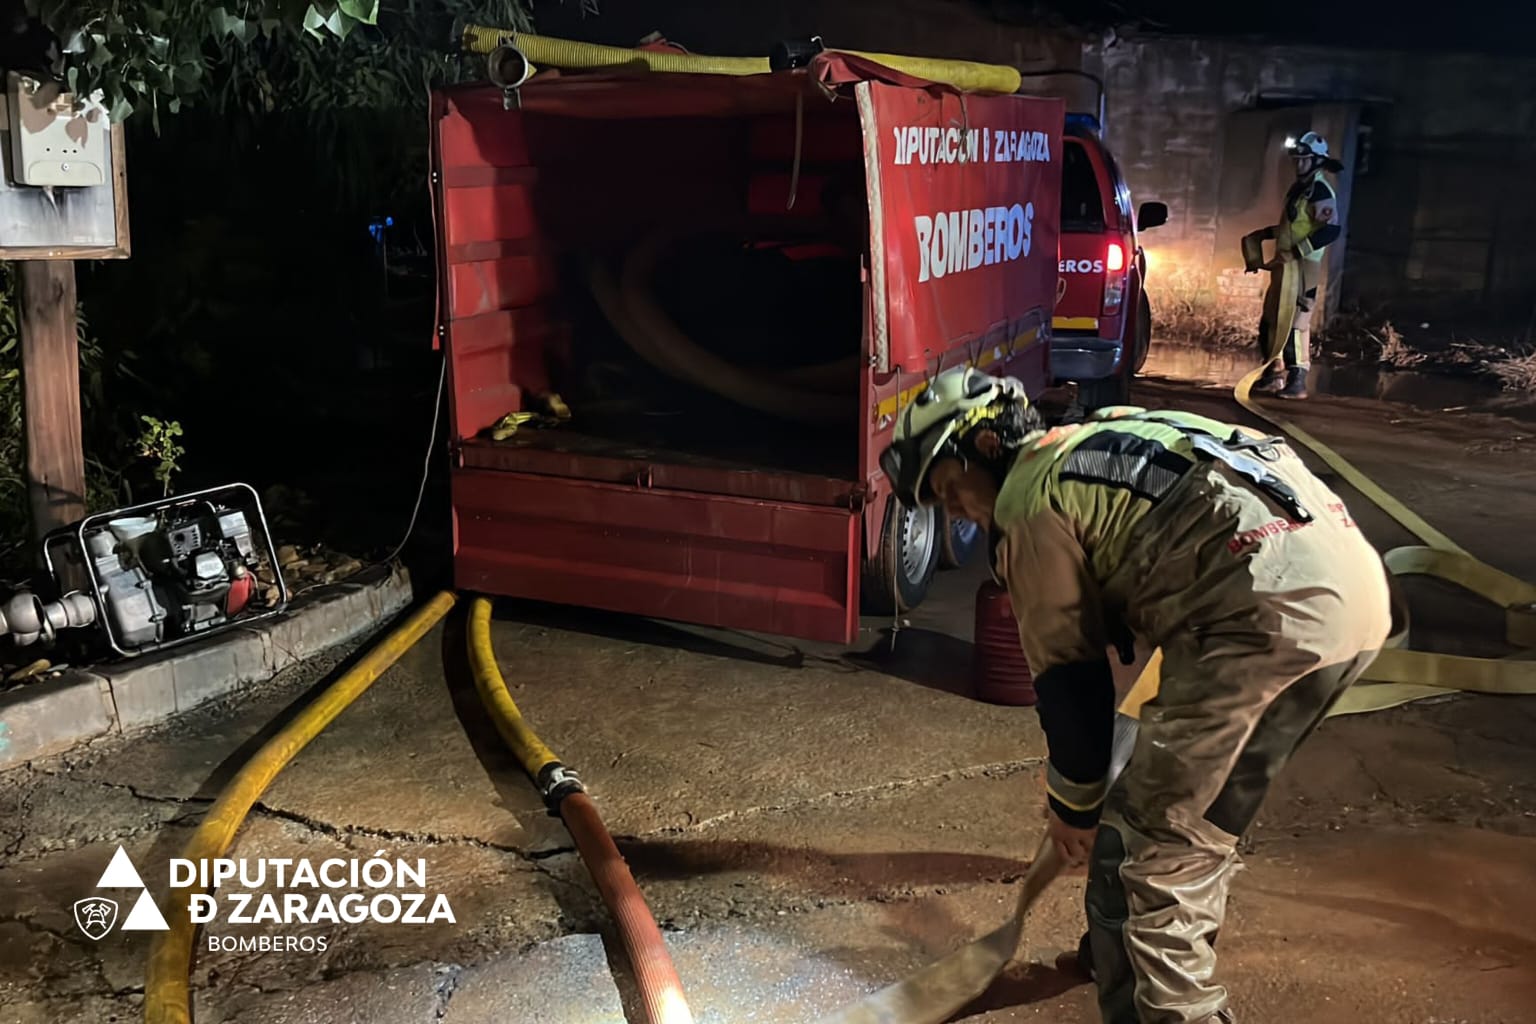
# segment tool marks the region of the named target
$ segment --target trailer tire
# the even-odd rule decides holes
[[[865,615],[891,615],[911,611],[924,601],[938,564],[941,544],[939,532],[940,514],[935,508],[908,509],[893,498],[888,498],[876,557],[865,562],[861,588],[862,602]]]
[[[983,536],[980,527],[972,521],[940,513],[943,519],[943,525],[940,533],[941,543],[940,547],[939,568],[945,570],[959,569],[968,562],[982,542]]]
[[[1098,409],[1129,404],[1132,378],[1131,352],[1122,357],[1121,367],[1114,376],[1080,383],[1078,390],[1078,399],[1084,409],[1091,412]]]

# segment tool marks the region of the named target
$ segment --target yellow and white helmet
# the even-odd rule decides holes
[[[1024,385],[1016,379],[994,377],[967,365],[940,373],[916,399],[898,414],[893,440],[880,456],[880,467],[892,484],[899,501],[910,507],[934,503],[935,498],[926,482],[931,468],[942,455],[962,456],[956,444],[972,426],[995,414],[1000,401],[1028,402]]]

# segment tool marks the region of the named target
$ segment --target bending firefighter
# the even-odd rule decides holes
[[[1038,710],[1049,748],[1047,817],[1050,834],[1068,864],[1088,864],[1087,932],[1078,959],[1096,982],[1105,1024],[1230,1022],[1226,990],[1211,979],[1237,843],[1259,808],[1269,783],[1383,645],[1391,624],[1385,567],[1338,497],[1306,469],[1285,442],[1194,415],[1119,407],[1101,410],[1087,422],[1046,430],[1019,383],[964,368],[943,373],[899,418],[893,444],[882,454],[881,467],[907,505],[939,504],[986,527],[992,540],[994,572],[1007,586],[1038,695]],[[1138,734],[1124,770],[1111,778],[1112,736],[1117,700],[1108,653],[1113,646],[1128,665],[1135,643],[1164,652],[1159,690],[1141,707]]]
[[[1279,224],[1250,233],[1241,242],[1247,273],[1269,268],[1272,281],[1265,299],[1265,314],[1260,324],[1259,353],[1270,364],[1253,391],[1278,392],[1280,398],[1307,398],[1306,382],[1310,363],[1310,318],[1317,299],[1320,267],[1325,247],[1338,238],[1342,232],[1335,190],[1325,177],[1325,170],[1337,173],[1343,166],[1329,157],[1326,141],[1315,132],[1308,132],[1287,147],[1295,162],[1297,180],[1287,192]],[[1282,303],[1282,275],[1289,265],[1297,275],[1293,319],[1277,307]],[[1267,239],[1275,243],[1275,259],[1267,266],[1263,265],[1261,243]],[[1277,330],[1286,332],[1283,338],[1275,337]],[[1292,321],[1288,331],[1283,326],[1288,318]]]

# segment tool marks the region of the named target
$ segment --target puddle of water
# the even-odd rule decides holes
[[[1536,422],[1536,395],[1503,391],[1496,382],[1477,377],[1445,375],[1404,370],[1384,370],[1372,364],[1335,363],[1315,358],[1308,388],[1314,393],[1348,397],[1362,397],[1437,410],[1464,410],[1495,413]],[[1144,370],[1145,375],[1231,388],[1252,368],[1256,357],[1250,350],[1219,350],[1159,340],[1152,345]]]

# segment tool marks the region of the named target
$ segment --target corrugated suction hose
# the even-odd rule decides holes
[[[511,697],[497,663],[490,636],[491,600],[480,596],[471,605],[468,639],[470,666],[478,692],[497,729],[537,787],[552,812],[560,815],[615,922],[624,948],[635,974],[648,1024],[692,1024],[693,1018],[662,934],[628,868],[582,784],[530,728]]]
[[[588,281],[597,303],[612,328],[631,349],[662,372],[745,406],[786,420],[816,423],[846,421],[852,416],[858,367],[855,359],[778,374],[740,368],[693,342],[662,309],[650,289],[655,264],[668,239],[660,233],[651,235],[629,251],[624,262],[621,282],[615,282],[610,271],[599,259],[588,261]],[[846,383],[842,395],[829,394],[814,387],[839,372]]]

